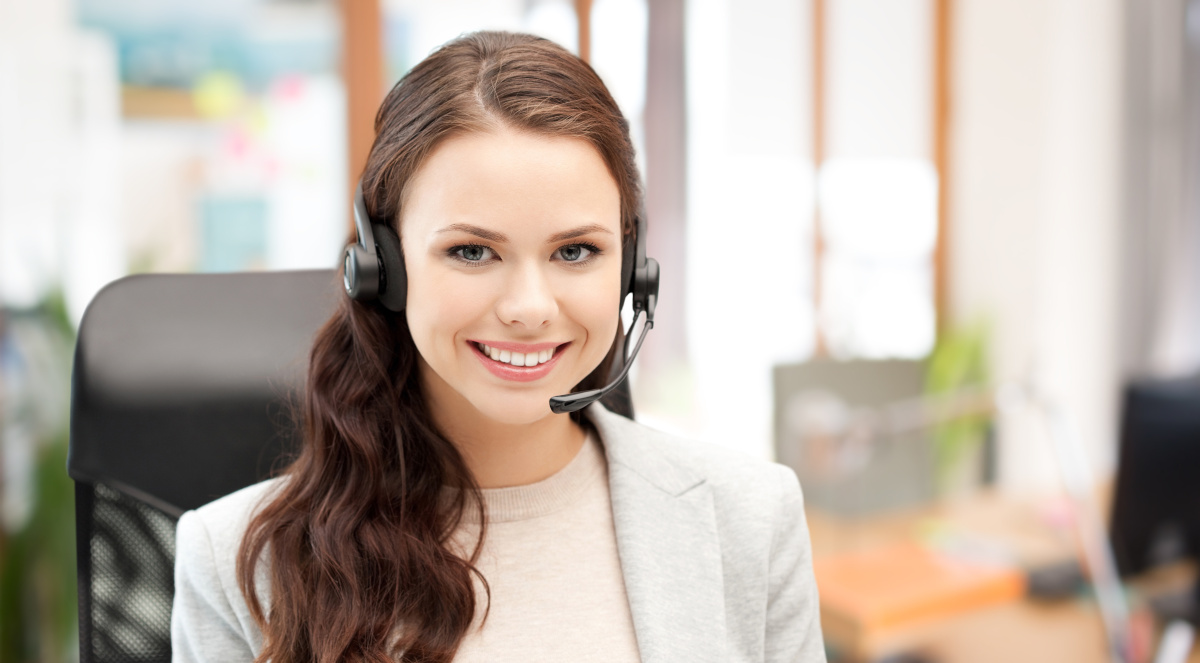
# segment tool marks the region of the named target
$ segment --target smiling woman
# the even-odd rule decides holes
[[[624,345],[619,313],[626,292],[645,303],[631,247],[637,245],[642,198],[627,123],[598,77],[584,62],[548,41],[526,35],[478,32],[447,44],[414,68],[388,95],[376,119],[376,138],[362,180],[362,218],[385,266],[378,299],[359,295],[347,270],[347,297],[316,338],[310,363],[301,453],[282,475],[185,514],[179,523],[173,639],[176,661],[244,661],[819,661],[824,659],[800,488],[792,471],[658,433],[595,403],[568,415],[551,411],[551,397],[595,389],[605,382]]]

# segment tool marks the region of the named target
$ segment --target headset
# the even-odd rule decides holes
[[[354,216],[357,240],[345,248],[343,259],[343,281],[346,293],[351,299],[362,302],[376,301],[392,312],[402,312],[405,308],[407,293],[407,280],[400,240],[389,224],[375,222],[367,214],[360,181],[354,193]],[[635,218],[635,239],[622,248],[622,268],[621,305],[630,294],[635,315],[630,326],[630,334],[636,327],[638,316],[645,315],[645,321],[632,355],[628,355],[630,336],[626,337],[622,356],[624,360],[620,373],[601,389],[555,396],[550,399],[551,410],[555,413],[575,412],[608,394],[625,379],[648,331],[652,328],[659,287],[659,266],[656,260],[646,256],[646,225],[644,210]]]

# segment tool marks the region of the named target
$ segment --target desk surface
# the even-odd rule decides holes
[[[901,651],[919,651],[935,661],[985,663],[995,661],[1109,663],[1100,613],[1094,600],[1080,598],[1046,603],[1023,599],[877,633],[853,643],[838,643],[857,660],[872,660]],[[1016,500],[993,492],[982,492],[969,498],[881,515],[842,519],[810,509],[808,516],[815,557],[867,550],[906,541],[946,541],[1008,556],[1023,567],[1072,557],[1076,547],[1068,511],[1051,503]],[[1190,567],[1172,576],[1149,578],[1134,586],[1158,586],[1185,581],[1194,575]],[[1200,647],[1194,647],[1189,663],[1200,663]]]

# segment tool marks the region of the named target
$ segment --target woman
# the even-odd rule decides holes
[[[449,43],[414,68],[387,96],[376,118],[377,136],[361,181],[366,214],[398,233],[376,232],[381,254],[399,253],[406,285],[389,273],[377,301],[346,298],[318,335],[310,358],[302,451],[282,477],[250,487],[184,515],[178,526],[173,642],[176,661],[824,661],[810,551],[798,484],[792,471],[658,433],[594,403],[574,414],[553,414],[548,404],[553,396],[603,387],[624,342],[619,315],[641,196],[627,123],[594,71],[579,59],[544,39],[505,33],[474,33]]]

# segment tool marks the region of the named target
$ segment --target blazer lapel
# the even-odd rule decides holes
[[[683,661],[726,661],[722,559],[711,492],[703,477],[668,461],[655,441],[656,432],[595,405],[587,410],[606,448],[614,523],[620,561],[642,661],[648,663]]]

